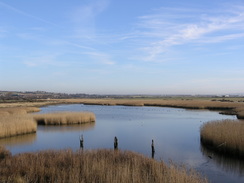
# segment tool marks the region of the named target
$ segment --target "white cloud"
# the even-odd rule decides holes
[[[241,8],[232,9],[230,12],[230,7],[223,10],[217,14],[210,11],[204,14],[201,11],[185,9],[170,9],[170,13],[168,9],[159,9],[155,14],[139,17],[138,29],[140,30],[140,36],[142,36],[146,42],[141,42],[142,45],[141,50],[143,50],[145,54],[142,59],[148,61],[158,61],[159,59],[163,60],[163,56],[172,48],[177,45],[182,45],[192,43],[202,44],[211,43],[222,42],[235,39],[244,38],[244,14],[242,10],[244,6]],[[137,40],[140,42],[140,39]]]

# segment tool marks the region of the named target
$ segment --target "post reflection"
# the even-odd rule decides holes
[[[93,122],[91,123],[78,124],[70,125],[50,125],[42,126],[38,126],[38,131],[47,132],[63,132],[80,131],[84,131],[93,129],[95,127],[95,123]]]

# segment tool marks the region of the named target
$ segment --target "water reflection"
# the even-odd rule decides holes
[[[201,151],[205,158],[209,160],[210,159],[220,168],[225,171],[231,173],[236,174],[240,176],[243,176],[244,174],[244,160],[242,160],[236,157],[232,156],[226,156],[216,152],[213,150],[201,144]]]
[[[56,125],[57,126],[53,125],[48,125],[38,126],[38,131],[45,132],[64,132],[81,131],[85,131],[93,129],[95,127],[95,123],[93,122],[91,123],[80,124],[68,125],[60,125],[62,126]]]
[[[32,133],[34,134],[29,134],[17,136],[1,139],[0,140],[0,146],[8,146],[23,145],[31,144],[35,142],[37,137],[36,138],[36,133]]]

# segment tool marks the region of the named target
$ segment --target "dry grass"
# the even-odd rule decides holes
[[[16,136],[17,135],[27,134],[36,132],[37,128],[37,126],[35,122],[31,116],[26,113],[32,112],[36,112],[40,111],[40,109],[35,107],[15,107],[13,108],[0,108],[0,138]]]
[[[32,133],[36,132],[37,128],[37,126],[35,122],[32,117],[28,115],[13,114],[11,115],[6,115],[0,117],[0,138],[6,137],[10,137],[12,136],[25,134]]]
[[[100,99],[63,99],[39,100],[39,102],[33,102],[11,103],[0,103],[0,114],[1,112],[1,108],[11,107],[38,107],[50,105],[65,104],[70,104],[81,103],[85,104],[98,105],[117,105],[140,106],[152,106],[169,107],[173,107],[193,109],[206,109],[223,111],[224,110],[226,114],[236,114],[239,119],[244,119],[244,102],[243,98],[229,98],[223,99],[219,98],[195,97],[167,97],[163,98],[150,98],[116,99],[112,98]]]
[[[36,107],[25,107],[21,106],[23,107],[12,107],[0,108],[0,138],[9,137],[25,134],[36,132],[37,128],[37,124],[54,125],[80,124],[91,122],[95,122],[95,116],[93,113],[87,112],[76,112],[56,113],[48,114],[28,115],[27,113],[40,111],[40,109]]]
[[[4,108],[0,108],[0,116],[7,115],[17,114],[22,115],[20,114],[25,114],[33,112],[39,112],[40,110],[39,108],[35,107],[6,107]]]
[[[38,124],[45,125],[61,125],[76,124],[80,124],[92,122],[95,122],[95,117],[94,113],[88,112],[59,112],[61,113],[56,113],[40,114],[34,115],[34,119],[36,120]]]
[[[37,182],[41,183],[48,182],[57,182],[64,183],[62,182],[83,183],[91,182],[121,183],[119,182],[128,183],[176,183],[204,183],[208,181],[202,178],[194,171],[174,165],[167,166],[162,162],[158,162],[154,160],[132,152],[116,151],[111,150],[81,151],[75,153],[70,150],[64,150],[60,151],[46,151],[35,153],[26,153],[11,157],[3,150],[3,157],[0,161],[0,182],[10,183],[11,182]]]
[[[230,154],[244,158],[244,121],[230,120],[224,120],[220,121],[215,121],[206,123],[202,126],[200,131],[201,135],[201,142],[205,145],[209,146],[222,153]]]
[[[238,119],[244,119],[244,108],[238,108],[237,111],[237,115]]]
[[[14,108],[18,107],[16,108],[23,107],[43,107],[41,106],[53,105],[61,103],[57,100],[58,101],[54,100],[40,100],[36,102],[21,102],[5,103],[0,103],[0,108]]]
[[[244,119],[244,102],[237,102],[241,99],[240,98],[228,100],[223,100],[221,101],[217,100],[213,100],[213,98],[197,98],[191,97],[193,98],[157,98],[153,99],[149,98],[141,99],[142,98],[130,99],[113,99],[109,98],[105,99],[61,99],[60,98],[59,103],[68,104],[78,103],[94,105],[116,105],[137,106],[150,106],[169,107],[173,107],[191,109],[207,109],[212,110],[225,111],[225,114],[236,114],[239,119]]]

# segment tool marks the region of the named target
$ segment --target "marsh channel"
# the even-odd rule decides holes
[[[96,116],[96,122],[82,125],[62,126],[39,126],[36,134],[25,135],[21,136],[3,139],[0,140],[0,145],[4,145],[8,149],[14,154],[26,152],[33,152],[50,149],[66,149],[70,148],[75,151],[80,149],[80,136],[83,135],[84,141],[84,150],[106,148],[113,149],[114,137],[118,137],[118,149],[134,151],[143,154],[148,157],[151,157],[151,145],[152,139],[154,140],[155,152],[154,158],[159,161],[163,160],[164,162],[168,163],[172,162],[185,165],[187,167],[195,169],[203,175],[207,177],[210,182],[232,183],[237,182],[244,182],[244,161],[234,158],[229,158],[218,155],[202,146],[200,142],[200,128],[203,123],[214,120],[229,119],[236,119],[236,116],[226,115],[221,115],[218,111],[200,110],[190,110],[178,108],[152,107],[118,106],[86,105],[80,104],[71,104],[67,105],[58,105],[42,107],[40,113],[47,113],[61,111],[88,111],[93,112]]]

